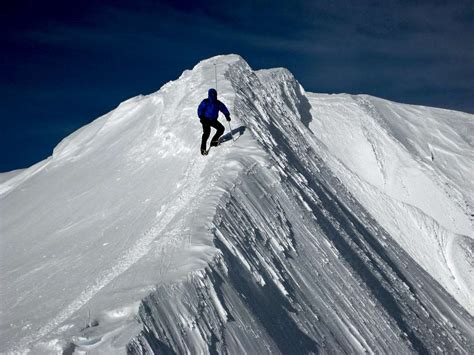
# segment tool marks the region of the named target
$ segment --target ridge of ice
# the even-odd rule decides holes
[[[138,302],[166,285],[179,288],[194,277],[210,281],[203,270],[220,258],[223,251],[216,246],[215,238],[237,259],[260,287],[275,287],[284,299],[293,297],[284,274],[266,254],[267,250],[254,249],[256,260],[249,261],[244,249],[220,231],[216,219],[224,201],[247,183],[261,184],[239,200],[257,218],[272,211],[275,221],[261,221],[267,248],[278,255],[298,252],[285,213],[293,213],[302,232],[323,238],[321,230],[306,231],[300,213],[315,223],[314,207],[322,205],[308,180],[318,176],[335,184],[326,186],[336,197],[357,201],[363,208],[356,211],[364,221],[374,219],[373,229],[383,228],[393,240],[472,315],[474,311],[473,296],[473,228],[472,224],[473,182],[469,177],[474,160],[472,136],[473,116],[459,112],[395,103],[365,95],[327,95],[307,93],[286,68],[253,71],[243,58],[236,54],[205,59],[151,95],[140,95],[123,102],[116,108],[65,138],[47,160],[0,180],[1,238],[0,289],[2,328],[0,332],[1,351],[50,350],[64,349],[70,340],[84,350],[124,348],[140,330],[135,318]],[[219,98],[229,107],[237,140],[212,150],[207,158],[199,157],[200,126],[194,109],[214,84],[217,69]],[[357,315],[341,314],[337,328],[343,330],[355,349],[367,350],[369,341],[348,319]],[[232,317],[218,292],[206,283],[211,304],[217,313],[216,322],[227,323]],[[294,198],[285,212],[269,204],[275,185]],[[340,253],[328,240],[321,239],[328,255],[317,255],[324,260],[342,260]],[[195,349],[207,349],[206,337],[194,328]],[[76,334],[89,332],[97,338],[91,343]],[[179,312],[177,319],[191,329],[194,325]],[[331,212],[321,207],[321,213],[330,220]],[[243,339],[235,348],[244,349],[247,345]],[[252,173],[266,183],[253,182]],[[293,191],[294,185],[308,194]],[[96,329],[90,326],[95,319],[99,325]],[[297,169],[305,167],[311,176]],[[218,260],[219,267],[225,269],[225,263]],[[470,324],[466,317],[459,322]]]

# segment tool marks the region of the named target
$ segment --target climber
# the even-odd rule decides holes
[[[225,130],[224,126],[217,120],[220,111],[226,116],[227,121],[231,121],[230,114],[226,106],[222,102],[217,99],[217,91],[212,88],[208,90],[208,98],[203,100],[198,107],[198,116],[203,128],[201,147],[201,154],[206,156],[208,152],[207,147],[207,141],[210,134],[211,126],[217,130],[211,141],[210,146],[217,146],[219,143],[219,139]]]

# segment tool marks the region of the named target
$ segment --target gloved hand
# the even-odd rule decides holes
[[[203,116],[199,116],[200,120],[200,123],[204,123],[205,119],[205,117]]]
[[[231,120],[231,118],[229,114],[227,117],[226,115],[226,119],[229,123]]]

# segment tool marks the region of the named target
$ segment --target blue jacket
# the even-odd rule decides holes
[[[204,118],[208,120],[217,120],[219,113],[219,111],[223,113],[226,117],[231,116],[226,106],[221,102],[217,98],[217,91],[211,88],[208,92],[208,98],[203,100],[200,104],[198,108],[198,115],[200,118]]]

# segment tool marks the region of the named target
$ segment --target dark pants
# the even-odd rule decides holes
[[[201,120],[201,122],[203,129],[201,148],[205,150],[207,147],[207,141],[210,135],[211,127],[215,128],[217,131],[213,137],[211,142],[218,142],[219,137],[224,133],[225,129],[223,125],[219,122],[216,120]]]

